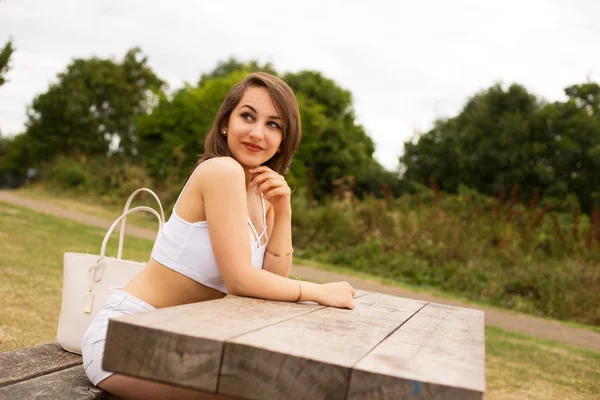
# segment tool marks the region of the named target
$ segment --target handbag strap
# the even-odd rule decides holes
[[[88,295],[92,295],[92,289],[93,283],[101,280],[103,276],[105,261],[105,254],[108,241],[114,230],[117,226],[119,222],[129,214],[136,212],[143,211],[151,213],[159,220],[159,228],[157,236],[160,235],[162,228],[162,221],[157,211],[152,208],[145,206],[138,206],[123,213],[120,217],[116,219],[108,230],[103,240],[99,258],[96,264],[89,267],[90,277],[88,284]]]
[[[138,206],[123,213],[120,217],[115,220],[107,232],[104,238],[101,249],[100,254],[100,262],[105,258],[106,247],[109,239],[119,222],[129,214],[135,212],[144,211],[149,212],[156,216],[159,221],[159,228],[157,236],[160,235],[162,228],[163,223],[157,211],[152,208],[145,206]]]
[[[165,220],[164,211],[160,200],[156,193],[151,190],[147,188],[139,188],[132,193],[128,199],[126,203],[123,212],[123,216],[127,213],[132,202],[136,195],[142,191],[150,193],[155,199],[158,203],[161,215],[159,218],[164,225]],[[121,222],[117,259],[121,259],[122,255],[124,239],[125,230],[126,226],[126,216]]]

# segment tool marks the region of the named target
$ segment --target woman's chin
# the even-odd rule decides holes
[[[269,160],[265,158],[264,154],[243,154],[245,153],[239,154],[233,153],[235,159],[243,166],[249,168],[254,168],[260,166],[264,163]]]
[[[263,160],[264,157],[235,157],[236,160],[244,167],[248,169],[253,168],[259,167],[260,166],[265,162],[268,160]]]

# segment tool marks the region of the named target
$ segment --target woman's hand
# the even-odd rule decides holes
[[[353,300],[356,292],[352,286],[346,282],[334,282],[336,283],[321,284],[322,294],[318,301],[319,304],[332,307],[354,309],[354,304]]]
[[[266,166],[261,166],[248,170],[253,176],[249,185],[251,187],[256,187],[256,193],[262,193],[264,198],[270,202],[275,212],[288,210],[290,209],[291,191],[284,177]]]

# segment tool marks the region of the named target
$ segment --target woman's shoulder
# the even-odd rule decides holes
[[[191,179],[197,183],[216,184],[227,184],[227,182],[234,181],[241,179],[245,179],[243,168],[240,163],[231,157],[215,157],[202,162],[197,168]]]

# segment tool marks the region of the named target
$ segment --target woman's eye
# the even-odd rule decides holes
[[[281,129],[279,125],[278,124],[274,122],[270,122],[269,125],[274,128],[277,129]]]
[[[253,120],[253,116],[251,114],[247,113],[243,113],[242,115],[242,119],[243,117],[244,119],[249,121]]]

